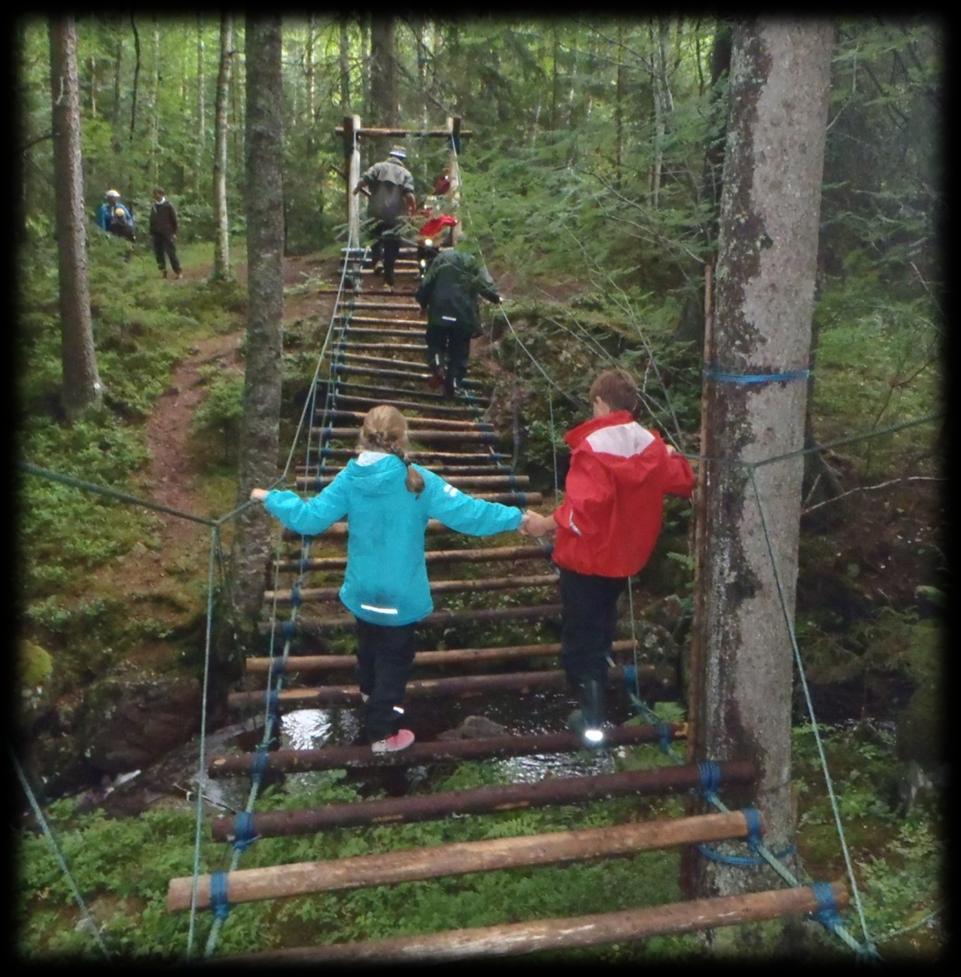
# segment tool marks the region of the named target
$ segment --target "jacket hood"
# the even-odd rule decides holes
[[[350,459],[346,469],[346,476],[349,480],[351,490],[366,496],[378,496],[387,494],[396,488],[398,481],[403,481],[406,477],[406,466],[396,455],[388,455],[369,465],[360,465],[356,459]]]
[[[619,410],[599,418],[593,418],[570,430],[565,436],[565,440],[572,450],[582,446],[593,454],[620,482],[641,483],[657,470],[663,461],[666,449],[660,436],[636,423],[629,411]],[[611,430],[610,437],[591,437],[599,432],[617,428],[622,429],[618,431]]]

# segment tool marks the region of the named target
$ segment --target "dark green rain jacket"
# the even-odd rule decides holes
[[[428,311],[428,324],[472,331],[481,325],[477,297],[482,296],[492,302],[500,302],[500,296],[487,271],[473,255],[453,249],[443,249],[430,265],[420,286],[415,294],[415,298],[422,308]]]

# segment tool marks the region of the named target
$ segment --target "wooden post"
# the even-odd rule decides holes
[[[519,867],[560,864],[607,857],[631,855],[641,851],[746,837],[750,830],[741,810],[691,818],[662,820],[536,835],[443,845],[324,861],[304,862],[229,872],[227,898],[231,905],[261,900],[351,889]],[[166,904],[169,912],[190,909],[194,878],[190,876],[170,880]],[[211,906],[211,875],[201,875],[197,880],[197,909]]]
[[[354,248],[360,245],[360,197],[353,192],[360,178],[360,152],[358,142],[359,138],[358,133],[361,127],[361,121],[358,115],[344,117],[344,150],[346,163],[347,181],[348,227],[348,244]]]
[[[793,915],[807,914],[819,909],[811,886],[693,901],[575,917],[547,919],[369,941],[274,950],[212,959],[210,963],[282,963],[373,964],[453,961],[457,962],[474,958],[512,956],[546,950],[558,950],[636,941],[659,935],[694,932]],[[847,907],[850,898],[843,882],[832,883],[832,894],[839,909]]]
[[[459,210],[461,181],[459,167],[461,117],[447,117],[447,128],[449,135],[448,173],[450,180],[450,187],[447,193],[450,211],[455,211]]]

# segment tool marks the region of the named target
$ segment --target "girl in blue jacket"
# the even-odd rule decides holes
[[[414,656],[415,624],[433,610],[424,554],[426,525],[432,517],[455,531],[478,537],[518,529],[527,518],[518,508],[469,497],[429,470],[409,462],[406,419],[396,408],[383,404],[368,411],[360,431],[358,453],[322,492],[305,502],[293,492],[253,489],[250,498],[263,501],[267,511],[296,533],[314,537],[345,517],[348,522],[347,567],[339,598],[356,619],[359,688],[366,707],[367,735],[374,753],[393,752],[411,746],[415,737],[410,730],[399,728],[405,689]]]

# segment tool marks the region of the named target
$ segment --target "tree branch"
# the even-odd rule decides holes
[[[942,478],[926,476],[906,476],[901,478],[894,479],[874,485],[856,487],[831,498],[818,503],[806,509],[802,509],[801,516],[805,516],[824,506],[856,493],[861,492],[877,491],[904,482],[915,482],[920,481],[937,482],[946,481]]]

